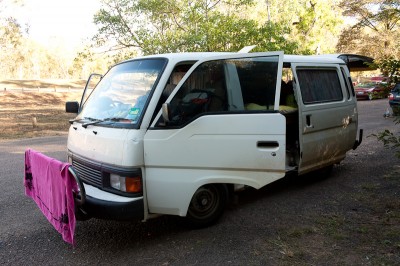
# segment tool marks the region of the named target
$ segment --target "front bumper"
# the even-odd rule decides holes
[[[78,176],[73,167],[69,167],[69,170],[74,177],[79,187],[79,192],[74,196],[75,204],[75,215],[77,220],[86,220],[91,218],[95,218],[111,220],[144,220],[144,203],[143,196],[131,197],[126,197],[105,191],[83,182]]]
[[[86,217],[84,218],[95,218],[111,220],[144,220],[144,203],[142,198],[134,201],[124,202],[107,201],[98,199],[90,196],[86,196],[85,202],[83,205],[76,208],[77,216],[82,216],[82,212]]]

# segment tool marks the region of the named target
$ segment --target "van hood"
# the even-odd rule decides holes
[[[126,167],[139,166],[143,165],[143,137],[140,130],[116,128],[111,128],[96,126],[89,126],[85,128],[79,123],[75,123],[69,128],[68,143],[68,149],[71,153],[88,159],[92,161],[105,163],[118,166]]]

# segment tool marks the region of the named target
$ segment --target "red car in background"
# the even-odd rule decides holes
[[[380,83],[371,82],[367,83],[360,83],[355,86],[355,90],[357,99],[362,99],[369,100],[388,97],[389,91],[389,90],[386,84]]]

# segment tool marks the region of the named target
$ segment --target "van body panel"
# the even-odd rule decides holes
[[[346,152],[353,147],[356,133],[356,125],[350,119],[355,116],[351,113],[355,112],[350,105],[338,106],[333,105],[331,108],[315,108],[302,112],[301,119],[302,126],[301,137],[302,149],[301,164],[299,168],[299,174],[303,173],[337,163],[344,159]],[[311,127],[307,125],[307,116],[311,116]]]
[[[148,205],[150,212],[156,212],[165,211],[169,214],[185,215],[188,205],[193,194],[200,186],[210,183],[243,184],[257,189],[280,178],[285,175],[285,117],[278,113],[261,114],[207,115],[198,118],[183,128],[164,130],[150,129],[144,139],[145,147],[146,183]]]
[[[344,159],[346,152],[353,147],[357,132],[357,115],[355,97],[349,97],[348,92],[345,88],[345,83],[339,65],[333,64],[292,64],[292,69],[296,84],[299,109],[299,131],[300,153],[300,161],[297,173],[301,174],[337,163]],[[324,75],[323,71],[331,72],[322,81],[330,80],[330,82],[334,82],[331,77],[336,80],[337,95],[307,95],[309,100],[305,99],[306,90],[308,90],[307,86],[319,86],[313,90],[328,90],[332,88],[324,88],[324,84],[320,84],[314,79],[310,80],[298,76],[298,71],[320,71]],[[318,97],[323,98],[325,102],[318,102]],[[310,75],[310,79],[314,76]]]
[[[262,187],[262,184],[269,184],[283,177],[286,173],[282,172],[269,172],[266,176],[265,172],[259,172],[251,170],[241,171],[237,170],[217,169],[198,169],[176,168],[164,168],[148,167],[146,174],[151,177],[146,180],[147,186],[147,200],[148,208],[150,213],[168,214],[173,215],[186,216],[187,211],[192,197],[196,190],[203,185],[219,183],[222,184],[244,184],[256,188]]]
[[[89,158],[94,161],[123,167],[142,166],[143,164],[143,139],[144,131],[119,128],[100,127],[95,125],[91,125],[85,128],[79,123],[75,123],[69,128],[68,143],[68,147],[69,151],[82,157]]]

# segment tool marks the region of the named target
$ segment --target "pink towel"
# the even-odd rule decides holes
[[[61,235],[65,241],[73,245],[75,244],[74,239],[74,233],[76,220],[75,217],[73,191],[77,191],[77,184],[73,176],[69,173],[68,169],[70,165],[67,163],[63,163],[55,159],[46,156],[34,150],[28,149],[25,153],[25,175],[24,182],[26,195],[31,197],[36,203],[48,220]]]

